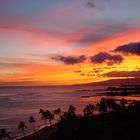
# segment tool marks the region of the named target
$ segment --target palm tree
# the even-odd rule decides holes
[[[36,133],[35,121],[36,123],[36,121],[33,116],[30,116],[28,121],[31,125],[32,124],[34,130]]]
[[[123,97],[120,102],[121,106],[124,107],[125,107],[126,103],[127,105],[127,99],[126,101]]]
[[[39,114],[43,114],[41,113],[46,112],[42,109],[40,109],[39,112]]]
[[[61,120],[63,120],[63,119],[68,117],[68,112],[64,112],[62,116],[61,115]]]
[[[8,134],[10,133],[5,130],[7,129],[0,129],[0,139],[9,139],[10,140],[11,138],[12,137]]]
[[[22,121],[21,121],[18,126],[18,129],[22,131],[24,137],[25,133],[25,128],[27,128],[24,122]]]
[[[44,120],[44,125],[46,125],[47,114],[46,113],[43,109],[40,109],[39,114],[41,114],[41,119]]]
[[[101,100],[99,104],[98,103],[99,107],[99,112],[103,112],[104,113],[108,111],[107,108],[107,103],[105,98],[101,98]]]
[[[122,110],[120,104],[117,104],[115,100],[111,98],[112,99],[106,99],[106,104],[107,108],[109,111],[120,112]]]
[[[76,108],[74,106],[70,105],[70,106],[67,113],[67,117],[76,117],[76,112],[75,114]]]
[[[126,101],[123,97],[120,102],[121,108],[121,110],[122,112],[126,110],[127,100]]]
[[[44,125],[46,125],[46,120],[48,119],[48,115],[46,111],[44,112],[42,112],[41,115],[41,119],[44,120]]]
[[[95,108],[95,106],[91,104],[90,104],[86,106],[83,111],[84,112],[84,116],[91,117],[89,116],[93,116],[93,112]]]
[[[107,108],[109,111],[113,111],[113,107],[116,103],[114,99],[112,98],[108,99],[106,99],[106,104]]]
[[[54,119],[54,115],[48,110],[47,109],[48,119],[50,123],[51,126],[52,124],[52,120]]]
[[[59,119],[61,115],[61,109],[59,108],[55,110],[54,109],[53,115],[54,113],[54,118],[55,116]]]
[[[43,111],[45,110],[40,110],[41,118],[43,121],[44,119],[44,123],[46,126],[46,122],[48,119],[51,126],[52,123],[53,118],[54,120],[54,116],[49,110]]]

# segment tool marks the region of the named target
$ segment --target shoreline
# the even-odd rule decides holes
[[[57,124],[59,123],[55,123],[55,124],[50,125],[52,126],[48,126],[46,125],[45,127],[45,125],[40,128],[40,129],[35,132],[30,133],[24,136],[14,137],[13,140],[25,140],[36,139],[40,138],[38,139],[47,138],[51,135],[51,134],[57,130]]]
[[[39,128],[40,129],[35,132],[28,133],[27,135],[23,136],[18,136],[13,138],[13,140],[27,140],[34,139],[36,135],[37,138],[41,138],[40,137],[44,139],[44,137],[49,138],[47,137],[52,136],[50,135],[54,133],[52,132],[56,132],[58,123],[60,122],[58,120],[58,122],[49,126],[45,125],[47,126],[44,125]],[[103,114],[99,113],[101,114],[95,114],[94,117],[97,118],[101,116]],[[106,114],[108,113],[103,113]],[[49,135],[48,133],[49,131]]]
[[[44,138],[49,138],[51,135],[52,134],[57,131],[57,128],[59,121],[58,122],[49,126],[45,125],[47,126],[43,125],[38,131],[34,132],[33,132],[24,136],[19,137],[12,140],[36,140],[34,139],[38,140],[43,139],[44,140]],[[94,117],[96,119],[97,119],[105,115],[107,115],[111,112],[107,112],[105,113],[101,114],[103,113],[95,114]]]

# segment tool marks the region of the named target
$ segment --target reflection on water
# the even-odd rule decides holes
[[[57,108],[59,107],[63,109],[61,110],[66,110],[70,104],[74,105],[77,109],[77,112],[81,112],[82,108],[86,105],[90,103],[97,103],[103,95],[97,93],[102,93],[106,87],[80,86],[65,86],[63,87],[32,87],[12,88],[0,88],[0,128],[5,128],[9,130],[12,134],[16,134],[19,133],[17,129],[18,123],[23,120],[23,121],[27,122],[30,115],[32,115],[38,120],[38,124],[39,126],[42,122],[40,121],[40,117],[38,113],[40,108],[52,110]],[[140,100],[140,97],[127,96],[126,99],[130,100],[136,100],[136,99]],[[87,96],[85,95],[91,96],[93,97],[88,98],[81,98],[81,96]],[[123,97],[116,96],[115,98],[117,99],[121,99]]]

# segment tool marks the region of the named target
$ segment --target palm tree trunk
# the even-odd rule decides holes
[[[47,124],[46,119],[44,119],[44,124],[46,127]]]
[[[52,122],[53,121],[49,120],[50,124],[50,126],[52,126]]]
[[[35,132],[36,134],[36,128],[34,124],[33,125],[33,129]]]
[[[25,136],[25,132],[26,131],[22,130],[23,138]]]

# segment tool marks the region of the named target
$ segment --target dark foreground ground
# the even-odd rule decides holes
[[[84,113],[85,113],[83,116],[75,114],[74,109],[69,110],[61,119],[61,120],[57,125],[53,125],[53,126],[49,128],[45,128],[41,130],[35,134],[22,138],[22,140],[139,140],[140,138],[140,102],[130,103],[127,107],[125,105],[111,104],[109,111],[105,110],[107,108],[103,108],[106,106],[102,106],[101,114],[99,115],[94,116],[91,112],[90,108],[87,108]]]
[[[18,140],[47,140],[48,138],[49,137],[54,133],[57,131],[57,125],[53,125],[50,127],[45,127],[40,130],[39,131],[35,133],[24,137],[25,138],[21,138]]]
[[[60,123],[58,128],[59,128],[57,132],[50,137],[49,140],[104,140],[102,139],[109,140],[139,140],[140,138],[140,116],[133,116],[128,113],[124,114],[119,114],[113,113],[115,114],[110,113],[112,114],[106,114],[99,116],[96,118],[90,117],[92,118],[84,118],[72,120],[65,120],[65,121]]]

